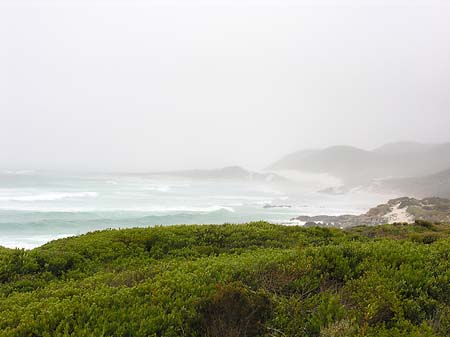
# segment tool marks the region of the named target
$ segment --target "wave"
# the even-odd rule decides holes
[[[32,249],[47,243],[50,241],[68,237],[76,235],[72,233],[66,234],[57,234],[39,235],[35,235],[31,237],[29,235],[25,236],[18,236],[14,235],[10,236],[2,236],[0,239],[0,246],[13,249],[15,248],[26,249]]]
[[[215,205],[209,206],[179,206],[163,207],[159,206],[151,207],[135,207],[122,209],[118,209],[118,211],[146,212],[162,213],[171,212],[178,212],[207,213],[219,211],[226,211],[234,213],[236,211],[231,207],[227,206]]]
[[[143,187],[142,190],[149,191],[168,192],[172,191],[174,189],[187,188],[191,187],[191,184],[187,183],[173,183],[169,182],[168,184],[163,184],[157,183],[148,185]]]
[[[35,194],[19,195],[12,195],[0,196],[0,201],[26,202],[45,201],[53,201],[65,199],[84,198],[89,197],[91,198],[99,196],[97,192],[75,192],[71,193],[65,192],[52,192],[48,193]]]
[[[211,206],[178,206],[166,207],[162,206],[146,207],[131,207],[105,208],[97,207],[99,208],[85,207],[54,207],[48,206],[44,207],[36,206],[0,206],[0,210],[4,211],[8,211],[45,213],[49,213],[53,212],[58,213],[98,213],[119,212],[142,213],[154,213],[158,214],[187,212],[185,213],[210,213],[220,211],[224,211],[232,213],[236,213],[233,208],[228,206],[213,205]]]
[[[240,219],[240,217],[222,210],[204,213],[182,212],[174,214],[128,213],[121,212],[99,213],[51,213],[29,212],[25,213],[17,212],[12,213],[0,212],[2,221],[5,220],[5,224],[0,222],[0,246],[25,248],[30,249],[42,245],[49,241],[60,238],[100,230],[118,228],[141,227],[148,227],[162,225],[187,224],[221,224],[226,222],[241,223],[256,219],[250,218]]]
[[[148,191],[150,191],[165,192],[163,193],[168,192],[171,190],[171,186],[165,185],[161,185],[159,186],[148,186],[143,188],[143,190]]]
[[[35,175],[36,173],[36,171],[32,170],[15,170],[17,171],[9,170],[5,170],[0,173],[2,173],[6,175]]]

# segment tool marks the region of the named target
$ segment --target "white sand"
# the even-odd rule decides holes
[[[406,223],[413,223],[414,221],[414,216],[413,216],[407,212],[407,207],[403,208],[400,208],[400,203],[399,203],[392,208],[390,213],[386,214],[384,217],[387,221],[389,223],[399,222]]]

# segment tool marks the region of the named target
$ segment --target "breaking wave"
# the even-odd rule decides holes
[[[30,194],[0,195],[0,201],[26,202],[45,201],[52,201],[65,199],[86,198],[91,198],[99,196],[97,192],[75,192],[71,193],[67,192],[48,192],[50,193]]]

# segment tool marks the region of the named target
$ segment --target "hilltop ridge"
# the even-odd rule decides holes
[[[408,187],[416,182],[420,182],[421,177],[438,174],[450,169],[450,143],[436,144],[424,144],[412,142],[399,142],[384,145],[371,151],[365,150],[350,146],[335,146],[317,150],[298,151],[287,155],[268,167],[272,170],[294,170],[309,173],[325,173],[340,179],[348,189],[357,186],[368,186],[376,182],[389,180],[410,178],[394,185],[404,194],[414,189]],[[433,184],[427,196],[435,196],[434,191],[438,193],[436,184]],[[446,194],[441,193],[435,195],[450,198],[450,193]],[[390,186],[381,184],[380,188]],[[422,185],[427,184],[423,181]]]

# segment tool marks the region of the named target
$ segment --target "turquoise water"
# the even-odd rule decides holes
[[[385,201],[383,197],[366,194],[334,196],[326,195],[304,189],[299,185],[294,184],[288,188],[266,182],[221,180],[214,181],[151,175],[82,174],[25,172],[3,172],[0,176],[0,245],[10,247],[32,248],[58,238],[80,234],[99,229],[178,224],[206,224],[239,223],[262,220],[288,224],[296,224],[289,220],[300,214],[328,214],[359,213],[366,210],[377,202]],[[281,205],[290,205],[290,208],[264,208],[264,204]]]

